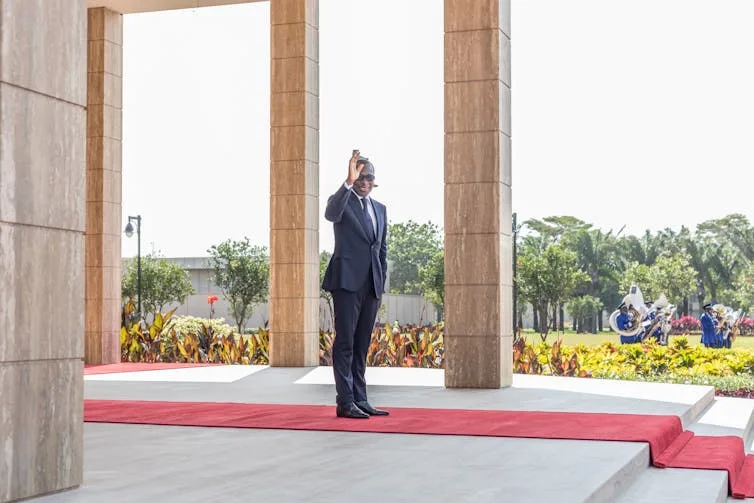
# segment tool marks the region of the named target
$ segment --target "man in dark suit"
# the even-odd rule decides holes
[[[374,185],[374,166],[367,158],[359,156],[359,150],[354,150],[350,159],[347,178],[344,184],[328,200],[324,217],[334,225],[335,247],[323,280],[323,289],[332,293],[335,318],[335,338],[332,351],[336,389],[337,417],[368,418],[372,415],[388,415],[387,411],[377,410],[368,402],[365,377],[366,358],[385,284],[387,268],[387,222],[385,206],[369,197]]]

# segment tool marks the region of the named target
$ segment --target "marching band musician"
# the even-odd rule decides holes
[[[625,331],[629,331],[633,328],[634,317],[629,311],[629,307],[624,302],[619,307],[620,312],[616,318],[615,321],[619,330]],[[637,342],[637,336],[630,336],[620,335],[621,344],[631,344]],[[640,334],[639,339],[640,341]]]
[[[713,311],[712,304],[708,303],[703,306],[704,311],[700,317],[702,329],[701,343],[706,347],[711,348],[717,347],[717,337],[716,335],[718,323]]]
[[[643,343],[646,337],[653,337],[659,345],[668,346],[668,336],[671,330],[671,322],[677,307],[669,303],[665,295],[661,293],[656,301],[645,301],[638,286],[634,284],[618,307],[611,314],[609,318],[610,327],[619,334],[621,344]],[[717,326],[713,321],[713,327],[712,334]]]
[[[658,322],[655,328],[650,335],[652,337],[656,339],[658,343],[663,344],[663,325],[661,321],[659,324]]]
[[[651,330],[649,337],[653,337],[659,344],[664,344],[663,337],[663,324],[661,319],[658,323],[658,318],[659,314],[656,308],[653,310],[653,302],[649,301],[644,303],[649,311],[647,318],[650,322],[649,327],[645,330]],[[654,331],[651,326],[655,326]]]
[[[645,305],[647,309],[647,315],[643,321],[649,321],[648,327],[645,327],[641,334],[640,333],[640,338],[643,339],[645,334],[647,330],[651,330],[651,327],[655,320],[656,316],[656,311],[652,309],[653,302],[649,301],[645,301]],[[648,336],[655,336],[656,331],[655,329],[655,333],[648,334]],[[659,337],[656,337],[658,341],[659,341]]]
[[[720,312],[715,312],[713,307],[714,317],[716,321],[715,332],[715,339],[714,343],[713,348],[721,348],[723,345],[723,338],[724,324],[724,319]]]
[[[719,346],[722,348],[730,349],[731,345],[730,334],[731,330],[730,328],[730,324],[726,321],[723,327],[720,331],[723,337],[722,344]]]
[[[730,336],[732,331],[730,324],[727,320],[721,325],[720,333],[721,339],[719,348],[724,348],[731,349],[731,340]]]

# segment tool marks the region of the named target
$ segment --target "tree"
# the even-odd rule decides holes
[[[514,333],[514,339],[517,338],[518,330],[523,329],[523,321],[522,321],[528,310],[528,306],[526,302],[517,302],[516,307],[516,312],[517,310],[516,317],[517,325],[516,330]]]
[[[562,243],[577,254],[579,268],[588,275],[590,280],[574,293],[578,295],[583,295],[600,300],[599,304],[594,304],[595,310],[590,315],[585,314],[582,323],[587,323],[591,326],[596,324],[596,330],[602,330],[602,311],[605,304],[610,305],[614,304],[619,297],[618,292],[618,281],[622,272],[622,265],[620,249],[616,237],[611,230],[606,233],[600,230],[583,228],[576,231],[567,233],[563,236]],[[618,233],[622,232],[622,228]]]
[[[597,325],[594,321],[594,316],[595,312],[601,311],[604,307],[602,302],[598,298],[587,295],[573,298],[568,302],[567,307],[569,313],[574,321],[574,328],[577,333],[589,332],[596,333],[597,329]]]
[[[195,292],[190,279],[189,273],[178,264],[165,259],[153,253],[141,258],[141,294],[142,308],[146,314],[151,314],[153,318],[158,312],[162,313],[164,307],[172,302],[183,303],[187,297]],[[126,271],[121,280],[121,288],[123,297],[137,298],[138,292],[138,265],[136,260],[129,260]]]
[[[554,323],[558,310],[572,294],[573,290],[589,280],[588,276],[578,268],[577,257],[575,253],[557,244],[550,244],[541,255],[530,248],[518,260],[518,278],[521,297],[532,305],[539,318],[539,327],[540,337],[545,341],[549,331],[550,324]]]
[[[715,292],[717,289],[716,283],[717,279],[710,265],[710,258],[714,253],[713,248],[710,244],[709,240],[701,240],[692,235],[688,228],[684,226],[679,233],[679,239],[682,243],[683,248],[690,261],[690,265],[696,270],[696,290],[694,293],[703,305],[707,292]],[[689,311],[689,299],[684,299],[683,305],[679,311],[684,315],[688,315]]]
[[[391,224],[389,228],[388,257],[391,262],[390,279],[390,289],[392,293],[401,294],[421,294],[421,281],[419,277],[419,268],[430,261],[437,252],[442,250],[442,236],[438,226],[430,222],[420,224],[410,220],[405,223]]]
[[[727,245],[733,248],[740,257],[746,262],[754,261],[754,230],[745,216],[741,214],[731,214],[719,219],[710,220],[699,224],[697,227],[697,234],[701,236],[711,237],[720,245]]]
[[[645,299],[655,301],[660,294],[665,294],[670,303],[677,304],[688,296],[693,295],[696,288],[696,271],[691,267],[689,257],[685,253],[661,254],[655,263],[650,266],[636,262],[630,264],[621,281],[621,290],[627,292],[631,285],[635,284],[639,286]]]
[[[587,295],[599,298],[605,306],[617,307],[631,283],[638,283],[649,299],[664,292],[678,305],[680,313],[687,314],[693,296],[702,304],[707,301],[732,303],[739,302],[732,297],[734,285],[754,260],[754,228],[742,214],[733,214],[699,224],[694,232],[683,226],[678,232],[667,228],[656,232],[646,231],[638,236],[615,234],[592,228],[590,224],[571,216],[551,216],[540,219],[527,220],[523,226],[528,232],[521,234],[520,245],[517,249],[518,258],[530,253],[543,253],[551,244],[557,244],[577,253],[578,267],[592,279],[575,291],[574,296]],[[680,261],[694,270],[693,288],[689,289],[686,283],[688,268],[670,259],[675,256],[683,257]],[[534,324],[538,327],[539,312],[534,309]],[[685,292],[682,297],[676,297],[677,290]],[[672,272],[662,272],[669,267]]]
[[[329,251],[322,251],[320,254],[319,282],[320,286],[320,298],[326,301],[328,307],[329,319],[330,322],[333,326],[331,327],[334,331],[334,308],[332,296],[331,292],[324,290],[321,285],[323,284],[325,274],[332,255]]]
[[[242,333],[246,323],[253,313],[256,304],[265,301],[268,295],[270,270],[268,253],[266,247],[252,246],[247,237],[240,241],[227,240],[220,244],[212,246],[208,251],[210,255],[210,264],[214,271],[214,283],[223,290],[224,298],[229,302],[231,313],[236,323],[239,333]]]
[[[438,314],[438,321],[443,318],[444,300],[444,253],[441,249],[433,255],[426,264],[420,267],[419,271],[419,275],[421,290],[425,298],[431,302],[436,306]]]
[[[697,294],[701,303],[708,300],[713,302],[717,300],[718,294],[731,287],[736,278],[748,265],[751,260],[754,246],[754,231],[749,224],[747,219],[743,215],[733,214],[720,219],[711,220],[700,223],[697,227],[695,236],[689,238],[687,250],[692,258],[692,264],[698,272],[698,289]]]
[[[752,307],[754,307],[754,264],[750,264],[747,269],[741,272],[733,283],[732,288],[723,291],[720,300],[734,309],[742,311],[742,314],[751,313]]]
[[[630,287],[635,284],[639,286],[644,297],[648,299],[658,295],[657,288],[652,281],[652,274],[648,265],[634,261],[630,263],[623,276],[620,282],[620,291],[624,293],[629,292]]]
[[[652,282],[657,290],[656,296],[651,299],[655,301],[657,295],[664,293],[670,302],[677,305],[685,298],[694,294],[696,287],[696,271],[691,267],[689,258],[685,253],[661,254],[655,263],[651,267]]]
[[[573,216],[549,216],[541,220],[535,219],[527,220],[524,225],[544,238],[547,244],[558,243],[569,235],[582,231],[591,229],[591,225]]]

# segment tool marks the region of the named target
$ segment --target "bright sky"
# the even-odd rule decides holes
[[[754,178],[754,66],[750,64],[754,37],[754,2],[747,0],[512,0],[513,208],[522,219],[571,214],[605,229],[627,226],[628,233],[694,224],[734,212],[745,213],[753,222],[752,185]],[[212,244],[246,235],[256,244],[269,244],[269,3],[260,3],[126,16],[124,21],[123,216],[141,214],[143,251],[158,250],[167,256],[203,256]],[[343,181],[351,149],[357,147],[374,161],[380,186],[372,195],[387,205],[390,221],[443,221],[443,0],[320,0],[320,249],[332,248],[332,226],[322,218],[327,197]],[[136,255],[136,239],[123,239],[123,256]]]

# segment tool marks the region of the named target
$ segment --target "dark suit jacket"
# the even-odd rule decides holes
[[[322,286],[325,291],[340,289],[357,292],[367,280],[371,264],[373,287],[379,299],[383,296],[387,271],[387,229],[386,206],[370,198],[372,202],[377,222],[377,230],[375,242],[370,242],[368,231],[364,222],[362,206],[357,195],[342,185],[338,191],[329,198],[325,212],[325,218],[334,224],[335,245],[333,255],[327,267]]]

